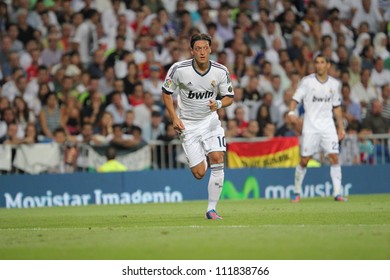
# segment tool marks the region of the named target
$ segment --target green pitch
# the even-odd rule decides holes
[[[331,259],[390,259],[390,194],[382,195],[350,196],[350,201],[345,203],[335,202],[330,198],[318,198],[304,199],[298,204],[292,204],[287,200],[225,200],[220,202],[218,211],[225,218],[221,221],[204,220],[206,201],[185,202],[174,204],[154,204],[23,209],[0,209],[0,259],[181,259],[314,259],[326,260]]]

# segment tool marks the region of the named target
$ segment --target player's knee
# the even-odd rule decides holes
[[[192,170],[192,173],[195,178],[199,180],[203,178],[205,174],[205,171],[203,171],[196,169],[198,170]]]
[[[224,153],[222,152],[214,152],[207,155],[209,156],[210,164],[220,164],[224,162]]]

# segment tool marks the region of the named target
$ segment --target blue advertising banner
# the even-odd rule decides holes
[[[9,208],[49,207],[58,206],[78,206],[92,204],[102,205],[107,204],[162,203],[180,202],[186,200],[200,200],[207,199],[208,173],[203,180],[195,180],[190,171],[186,169],[179,170],[153,171],[142,171],[104,174],[96,173],[23,175],[8,175],[0,176],[0,207]],[[222,194],[222,199],[236,199],[259,198],[273,199],[278,198],[289,198],[293,192],[294,168],[267,169],[261,168],[250,168],[246,169],[225,169],[225,181]],[[356,194],[390,193],[390,165],[381,165],[379,166],[367,166],[343,167],[343,192],[345,196]],[[329,173],[329,167],[322,167],[309,169],[303,184],[303,197],[332,196],[332,185]]]

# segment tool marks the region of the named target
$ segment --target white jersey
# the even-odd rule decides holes
[[[227,96],[233,97],[234,94],[229,73],[226,67],[214,61],[210,61],[208,70],[202,74],[195,69],[193,59],[189,59],[173,64],[169,70],[165,79],[162,89],[165,94],[169,94],[178,93],[178,117],[183,120],[196,121],[204,120],[206,118],[214,114],[217,115],[216,111],[211,111],[209,107],[210,100],[215,100],[219,93],[222,97]]]
[[[333,108],[341,105],[341,96],[340,92],[341,88],[340,82],[329,75],[328,78],[325,82],[320,82],[314,73],[303,78],[298,87],[298,88],[293,97],[294,100],[299,103],[303,103],[305,112],[304,115],[303,132],[314,132],[335,131],[335,126],[333,118]]]

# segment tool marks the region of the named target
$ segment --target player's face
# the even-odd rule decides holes
[[[326,59],[322,57],[317,57],[315,60],[315,69],[317,74],[319,75],[323,75],[327,74],[328,71],[330,67],[330,63],[326,61]]]
[[[196,41],[193,47],[192,52],[193,55],[196,61],[200,64],[202,64],[208,62],[211,51],[208,41],[204,40],[198,40],[200,41]]]

